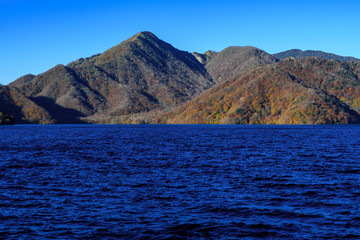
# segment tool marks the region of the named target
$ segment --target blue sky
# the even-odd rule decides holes
[[[202,52],[209,50],[220,51],[229,46],[255,46],[270,53],[274,53],[294,48],[305,50],[320,50],[346,56],[360,57],[360,3],[356,1],[321,1],[295,1],[258,1],[224,0],[220,1],[206,0],[188,0],[176,1],[166,0],[145,1],[135,0],[129,1],[113,0],[0,0],[0,83],[6,84],[28,73],[39,74],[58,64],[66,64],[81,57],[87,57],[104,51],[141,31],[151,31],[161,39],[182,50]]]

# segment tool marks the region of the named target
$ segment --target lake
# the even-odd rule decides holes
[[[247,126],[218,125],[16,125],[12,126],[0,126],[0,239],[251,239],[312,239],[360,238],[360,125],[284,126],[259,125]]]

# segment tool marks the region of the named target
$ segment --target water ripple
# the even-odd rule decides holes
[[[352,126],[145,126],[74,125],[36,126],[19,126],[0,127],[2,137],[0,144],[1,158],[0,167],[0,239],[360,239],[360,233],[360,161],[360,126]]]

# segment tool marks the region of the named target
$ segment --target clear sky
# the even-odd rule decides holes
[[[148,1],[134,0],[14,0],[0,0],[0,83],[6,84],[28,73],[39,74],[58,64],[66,64],[81,57],[87,57],[104,51],[141,31],[151,31],[161,39],[181,50],[203,52],[210,50],[220,51],[229,46],[255,46],[272,54],[294,48],[305,50],[320,50],[346,56],[360,57],[360,1],[352,0],[333,1],[301,0],[275,1],[255,0],[157,0]]]

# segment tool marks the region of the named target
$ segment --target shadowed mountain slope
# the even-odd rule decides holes
[[[7,114],[14,116],[16,120],[16,123],[39,123],[44,124],[57,123],[50,115],[47,110],[38,105],[34,102],[25,96],[18,90],[16,88],[12,88],[7,86],[2,86],[4,87],[0,87],[0,110]]]
[[[299,49],[293,49],[291,50],[290,50],[274,54],[275,57],[279,59],[284,59],[290,57],[299,58],[297,59],[304,57],[321,57],[321,58],[337,60],[342,62],[359,61],[360,59],[359,59],[352,57],[347,57],[336,55],[337,54],[328,53],[321,51],[317,51],[309,50],[303,51]]]
[[[15,124],[15,118],[11,115],[6,114],[0,111],[0,125],[11,125]]]

